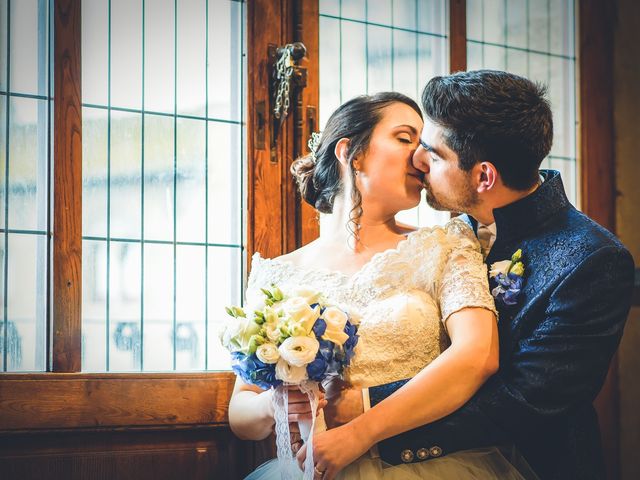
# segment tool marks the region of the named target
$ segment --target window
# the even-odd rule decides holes
[[[228,368],[228,355],[219,347],[217,336],[224,305],[240,303],[242,290],[243,188],[243,53],[244,46],[243,3],[229,0],[204,1],[84,0],[82,8],[83,44],[83,348],[82,363],[84,371],[180,371]]]

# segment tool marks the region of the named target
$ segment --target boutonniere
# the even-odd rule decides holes
[[[524,274],[525,268],[524,264],[521,260],[522,256],[522,250],[518,249],[512,256],[510,260],[506,260],[493,263],[490,268],[490,272],[489,276],[496,281],[497,286],[492,289],[492,294],[495,299],[501,301],[506,305],[515,305],[524,282]]]

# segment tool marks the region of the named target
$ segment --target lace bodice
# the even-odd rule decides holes
[[[477,240],[469,226],[460,219],[453,219],[444,226],[421,228],[411,233],[394,248],[376,254],[361,269],[351,276],[335,271],[305,268],[287,261],[276,259],[263,259],[258,253],[254,255],[247,290],[247,301],[249,305],[256,301],[261,288],[275,284],[284,289],[305,288],[321,291],[330,302],[338,304],[360,322],[359,333],[360,337],[354,358],[346,376],[352,384],[364,387],[378,385],[414,376],[444,350],[449,342],[446,333],[446,321],[451,314],[465,307],[481,307],[497,312],[487,284],[487,273]]]

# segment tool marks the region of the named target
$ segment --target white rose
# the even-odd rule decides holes
[[[506,260],[493,263],[490,268],[490,277],[495,277],[501,273],[507,275],[509,271],[511,264],[511,260]]]
[[[348,317],[343,311],[335,307],[328,307],[321,316],[325,321],[327,326],[326,330],[322,337],[325,340],[330,341],[338,345],[343,345],[348,340],[349,336],[344,331]]]
[[[318,303],[321,296],[319,292],[308,289],[300,288],[292,291],[289,296],[292,297],[299,297],[304,299],[306,303],[310,305],[316,303]]]
[[[292,366],[287,363],[282,357],[276,364],[275,371],[276,378],[284,382],[292,384],[299,384],[308,378],[306,367],[302,366],[303,367]]]
[[[256,351],[256,355],[259,360],[267,364],[275,364],[279,360],[280,356],[278,349],[274,344],[270,343],[266,343],[259,346]]]
[[[292,322],[298,323],[304,327],[307,333],[311,331],[315,322],[319,316],[320,309],[317,305],[313,310],[303,297],[293,297],[285,302],[282,307],[284,311],[288,315]]]
[[[288,337],[279,347],[279,352],[282,358],[291,365],[297,367],[302,367],[310,363],[314,360],[319,349],[319,343],[315,338],[302,336]]]

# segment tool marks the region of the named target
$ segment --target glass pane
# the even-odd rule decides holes
[[[208,247],[208,286],[209,310],[208,347],[208,363],[207,368],[211,370],[230,369],[230,358],[227,352],[221,348],[218,335],[226,318],[224,306],[241,304],[241,293],[240,289],[242,274],[240,267],[241,251],[237,249],[214,247]]]
[[[29,98],[12,97],[9,103],[10,107],[9,152],[9,228],[27,230],[46,230],[48,210],[47,181],[48,148],[47,129],[47,101]]]
[[[448,7],[446,2],[442,0],[416,0],[417,6],[418,30],[423,33],[427,33],[439,35],[448,35],[448,30],[447,11]]]
[[[8,249],[5,253],[8,264],[8,275],[7,279],[8,295],[6,299],[7,311],[6,324],[7,338],[2,337],[3,355],[6,344],[7,362],[7,371],[45,371],[46,313],[46,265],[46,235],[26,234],[9,234],[8,235]]]
[[[103,372],[107,370],[107,349],[109,337],[107,330],[106,318],[107,278],[107,241],[98,241],[84,240],[82,248],[83,258],[83,264],[82,313],[83,317],[82,330],[82,367],[84,371],[95,372]]]
[[[108,164],[108,153],[107,128],[108,114],[107,110],[90,108],[83,108],[83,167],[82,171],[83,179],[83,191],[82,202],[83,222],[82,227],[84,236],[107,237],[107,191],[109,169]]]
[[[141,235],[141,121],[141,114],[113,111],[111,115],[110,175],[109,193],[110,207],[110,233],[113,237],[129,239],[140,239]]]
[[[82,94],[84,103],[100,105],[108,105],[108,67],[109,45],[108,19],[109,3],[102,0],[82,0]]]
[[[209,4],[208,10],[209,17],[208,28],[208,117],[238,121],[241,116],[242,96],[239,87],[242,83],[242,49],[243,45],[242,26],[242,3],[234,1],[222,1]]]
[[[417,0],[394,0],[393,5],[393,26],[395,27],[413,30],[417,28],[416,22],[417,16]]]
[[[322,47],[319,52],[319,58],[320,96],[322,102],[319,114],[319,125],[321,130],[323,128],[330,115],[341,103],[341,92],[340,88],[341,80],[341,76],[335,72],[340,72],[340,57],[334,53],[340,50],[340,21],[336,19],[323,17],[321,14],[319,21],[320,39]],[[321,9],[325,2],[320,2]]]
[[[368,40],[366,52],[358,52],[362,59],[366,61],[367,67],[367,76],[368,88],[357,91],[343,96],[343,102],[354,96],[365,93],[372,93],[391,90],[393,80],[392,76],[393,72],[392,65],[392,31],[390,28],[374,26],[367,26],[367,32]],[[349,67],[348,71],[343,73],[343,78],[349,79],[343,87],[348,86],[351,82],[352,77],[349,73],[349,70],[357,75],[361,68],[359,65],[350,65],[350,61],[344,60],[343,65],[346,63]],[[352,49],[352,43],[347,43],[347,49]]]
[[[174,120],[170,117],[154,115],[145,115],[144,152],[144,238],[147,239],[173,241],[174,183]]]
[[[0,235],[0,315],[0,372],[6,371],[5,365],[9,362],[5,360],[5,351],[8,357],[8,337],[5,333],[8,328],[8,324],[5,317],[5,309],[7,296],[5,290],[7,285],[5,279],[5,273],[6,251],[8,247],[7,243],[7,234],[3,231]],[[5,337],[7,341],[5,344]]]
[[[178,241],[205,242],[206,220],[206,181],[207,169],[205,149],[207,140],[205,130],[206,122],[201,120],[179,119],[177,123],[177,190],[176,199],[177,237]],[[214,210],[218,212],[218,207]]]
[[[393,35],[394,44],[393,57],[393,90],[403,93],[415,99],[418,99],[420,87],[417,72],[417,34],[409,32],[394,30]]]
[[[142,93],[142,10],[141,0],[111,0],[111,8],[110,12],[111,22],[111,105],[115,107],[141,109]]]
[[[233,159],[241,158],[241,131],[239,126],[210,121],[208,128],[209,139],[208,160],[208,226],[209,230],[208,239],[209,243],[240,244],[241,218],[239,214],[242,199],[241,194],[241,163]]]
[[[176,325],[175,334],[176,356],[176,369],[181,370],[205,370],[206,300],[206,247],[186,246],[179,246],[177,250],[176,263]]]
[[[0,0],[0,91],[7,91],[7,72],[8,26],[7,18],[8,8],[8,0]]]
[[[510,0],[509,2],[505,2],[507,21],[506,25],[507,29],[506,36],[506,43],[511,46],[522,48],[527,48],[527,30],[528,26],[526,20],[527,8],[528,0]]]
[[[527,29],[528,33],[528,48],[535,51],[543,52],[547,52],[549,48],[549,28],[550,20],[548,6],[548,0],[529,0],[528,5]]]
[[[367,63],[370,59],[367,57],[366,42],[366,33],[365,26],[359,23],[349,22],[342,22],[341,55],[341,67],[340,72],[342,79],[341,89],[343,102],[349,99],[367,92]],[[383,54],[381,54],[380,62],[385,62]],[[387,47],[390,48],[390,41]]]
[[[174,251],[172,245],[145,244],[144,253],[144,370],[148,371],[159,370],[174,370],[173,334],[174,302]]]
[[[145,70],[144,100],[145,110],[159,112],[174,112],[175,106],[175,81],[174,77],[175,57],[175,43],[174,0],[155,0],[154,2],[145,4],[144,32],[145,38],[144,66]]]
[[[341,16],[345,18],[357,20],[365,20],[366,13],[367,9],[367,0],[341,0]],[[390,17],[387,18],[386,22],[389,22]],[[383,1],[382,3],[387,3]]]
[[[10,87],[12,92],[36,95],[47,95],[48,39],[48,1],[42,0],[22,0],[10,2]]]
[[[319,5],[319,12],[321,15],[325,15],[340,16],[340,6],[341,0],[322,0]]]
[[[482,0],[467,0],[466,3],[467,29],[467,40],[483,41],[483,19]]]
[[[124,242],[111,242],[109,247],[108,276],[108,287],[107,298],[109,313],[108,319],[110,336],[107,367],[108,371],[124,371],[139,370],[141,365],[142,342],[141,319],[141,249],[140,243]]]
[[[183,0],[178,3],[177,52],[177,110],[179,114],[198,116],[204,116],[206,100],[206,20],[206,0]],[[217,5],[214,3],[211,8],[216,9]]]
[[[377,0],[375,1],[367,1],[367,12],[366,21],[373,24],[385,25],[390,26],[392,17],[392,0]],[[341,13],[342,18],[353,18],[349,11],[345,11],[344,2],[343,2],[342,15]],[[321,5],[325,2],[321,1]],[[357,15],[357,10],[355,13]]]
[[[6,218],[5,214],[7,187],[7,181],[6,144],[7,134],[6,127],[7,123],[6,112],[6,96],[0,96],[0,227],[4,229],[8,226],[5,223]]]
[[[509,3],[502,0],[483,0],[482,4],[484,12],[483,19],[483,41],[503,45],[505,44],[505,4]]]

